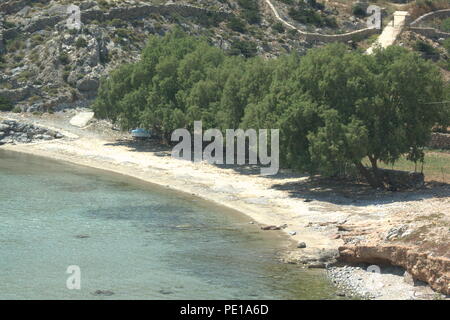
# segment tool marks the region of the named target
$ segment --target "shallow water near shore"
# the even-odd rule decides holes
[[[280,232],[263,232],[255,225],[249,224],[250,219],[238,213],[213,204],[124,176],[27,155],[0,150],[0,299],[336,299],[335,290],[322,270],[304,270],[297,266],[279,263],[276,258],[284,243]],[[66,288],[67,269],[71,264],[81,268],[81,290],[70,290]]]

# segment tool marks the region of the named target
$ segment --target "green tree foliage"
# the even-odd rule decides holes
[[[241,33],[245,33],[246,31],[246,26],[245,22],[241,19],[236,17],[232,17],[229,21],[228,23],[228,27],[234,31],[240,32]]]
[[[437,69],[428,61],[423,60],[419,55],[399,47],[376,51],[372,56],[349,50],[344,44],[335,44],[312,50],[304,57],[293,54],[270,60],[232,56],[210,45],[204,40],[187,36],[176,30],[163,37],[153,36],[144,50],[141,61],[120,67],[102,82],[94,108],[98,117],[111,119],[126,128],[143,127],[151,130],[167,141],[175,128],[192,128],[193,120],[202,120],[204,128],[268,128],[280,129],[280,153],[282,165],[308,172],[332,175],[346,172],[347,168],[357,168],[373,187],[382,187],[377,167],[379,162],[392,163],[405,153],[411,161],[423,161],[423,151],[433,127],[448,120],[448,106],[434,102],[443,101],[445,95],[443,82]],[[369,158],[372,168],[368,169],[362,163]]]
[[[258,0],[239,0],[237,1],[242,10],[242,16],[248,23],[252,24],[256,24],[260,22],[261,20],[261,16],[260,16]]]
[[[310,1],[304,2],[303,1],[299,2],[294,6],[290,7],[288,13],[291,18],[298,22],[302,24],[308,24],[313,25],[319,27],[328,27],[337,28],[337,20],[333,17],[329,17],[325,14],[319,11],[324,9],[323,5],[313,0]]]
[[[182,127],[191,128],[194,120],[203,120],[205,126],[225,128],[238,125],[248,98],[242,92],[242,72],[245,68],[245,59],[241,57],[228,56],[221,50],[211,46],[204,40],[189,37],[180,31],[176,30],[164,37],[154,36],[150,38],[147,46],[142,55],[142,60],[135,64],[125,65],[111,73],[108,79],[102,81],[97,100],[94,107],[96,113],[99,117],[108,118],[120,123],[122,127],[128,129],[139,126],[151,129],[167,141],[174,129]]]
[[[361,3],[357,3],[352,6],[352,11],[353,15],[354,15],[361,18],[366,16],[366,11],[364,5]]]
[[[442,119],[442,105],[427,103],[441,100],[443,95],[443,82],[437,69],[429,62],[423,60],[418,55],[398,47],[391,47],[369,56],[350,51],[343,45],[334,44],[324,48],[311,50],[300,62],[293,72],[277,85],[273,85],[266,99],[271,99],[249,109],[244,120],[248,122],[247,126],[257,126],[260,122],[263,126],[278,127],[282,130],[282,139],[281,146],[285,164],[313,172],[334,174],[350,166],[355,166],[374,187],[382,187],[377,167],[379,162],[393,163],[403,154],[407,154],[411,161],[423,161],[423,150],[428,140],[432,127]],[[367,158],[371,161],[372,168],[369,172],[361,162]]]
[[[447,50],[448,54],[450,54],[450,38],[446,39],[445,39],[443,43],[444,48]]]
[[[445,32],[450,32],[450,18],[446,18],[448,19],[444,19],[440,25],[440,29]]]
[[[89,45],[88,44],[87,40],[84,37],[80,37],[76,40],[75,45],[78,48],[85,48]]]
[[[0,111],[8,111],[12,110],[13,106],[11,102],[5,97],[0,95]]]
[[[272,29],[279,33],[281,33],[285,32],[285,28],[283,24],[280,22],[278,22],[272,25]]]

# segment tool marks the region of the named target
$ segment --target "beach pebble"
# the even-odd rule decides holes
[[[408,272],[406,270],[403,276],[403,278],[404,282],[413,286],[415,285],[415,282],[413,276]]]
[[[89,238],[89,235],[79,234],[81,235],[76,235],[75,238],[82,239]]]
[[[281,227],[272,225],[268,226],[265,226],[261,227],[261,230],[266,230],[264,231],[271,230],[281,230]]]
[[[168,290],[162,289],[158,291],[162,294],[165,295],[173,294],[175,292]]]
[[[97,290],[93,293],[96,295],[100,295],[109,296],[114,295],[114,292],[113,292],[109,290]]]
[[[306,243],[304,242],[300,242],[297,246],[297,248],[306,248]]]

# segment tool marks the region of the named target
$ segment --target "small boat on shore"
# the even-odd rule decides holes
[[[151,132],[142,128],[136,128],[138,129],[131,130],[131,134],[134,140],[135,139],[147,139],[151,137]]]

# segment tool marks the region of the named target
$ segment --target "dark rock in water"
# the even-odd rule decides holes
[[[85,235],[81,234],[82,235],[76,235],[75,238],[81,239],[90,238],[90,236],[89,235]]]
[[[114,295],[114,292],[109,290],[96,290],[94,293],[94,295],[97,295],[110,296]]]
[[[160,293],[166,295],[172,294],[175,293],[169,290],[162,289],[158,291]]]

